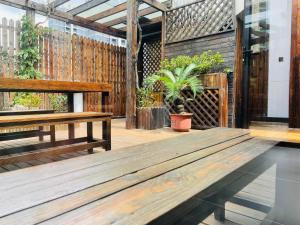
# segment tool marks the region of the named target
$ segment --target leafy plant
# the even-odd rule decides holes
[[[224,70],[224,61],[223,56],[218,52],[214,52],[210,50],[204,52],[200,55],[195,55],[191,57],[190,56],[182,55],[170,59],[166,59],[161,62],[161,69],[166,70],[174,71],[177,68],[184,68],[191,64],[195,64],[196,68],[193,72],[198,74],[202,74],[216,72],[220,72]]]
[[[20,49],[17,55],[18,70],[16,73],[19,78],[26,79],[37,79],[41,78],[42,74],[36,69],[37,64],[41,57],[38,46],[38,41],[39,37],[43,35],[46,31],[45,28],[42,28],[35,25],[29,17],[23,16],[21,20],[21,24],[20,45]]]
[[[32,93],[26,93],[18,92],[20,93],[16,93],[13,100],[13,104],[16,105],[21,105],[29,108],[38,107],[40,106],[41,102],[42,101],[40,96],[38,94]]]
[[[230,68],[228,67],[224,69],[224,73],[229,74],[233,72],[234,71]]]
[[[61,95],[49,94],[48,97],[49,97],[50,103],[53,109],[58,112],[67,111],[67,96],[65,95]]]
[[[155,95],[152,88],[148,87],[145,87],[137,89],[137,107],[154,107],[159,105],[156,101]]]
[[[176,106],[177,113],[185,113],[183,102],[192,100],[193,99],[188,99],[183,96],[182,93],[185,90],[191,90],[195,98],[197,94],[201,92],[203,89],[201,82],[193,72],[197,69],[197,65],[193,63],[185,67],[179,67],[174,69],[174,71],[163,69],[158,72],[158,73],[151,76],[146,79],[146,83],[151,89],[156,82],[160,81],[164,84],[166,93],[166,98],[173,102]]]
[[[21,22],[20,45],[19,51],[15,59],[18,70],[14,72],[19,78],[24,79],[40,79],[42,74],[36,69],[37,64],[41,57],[38,46],[38,40],[41,35],[43,35],[46,30],[35,25],[29,17],[23,16]],[[29,108],[36,107],[40,105],[42,101],[40,95],[33,93],[24,93],[20,92],[15,94],[13,101],[13,105],[22,105]]]

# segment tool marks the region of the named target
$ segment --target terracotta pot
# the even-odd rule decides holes
[[[171,128],[176,131],[183,132],[187,132],[191,129],[192,113],[187,113],[185,114],[170,114],[171,122]]]

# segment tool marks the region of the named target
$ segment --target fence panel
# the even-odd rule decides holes
[[[205,36],[234,30],[233,14],[234,10],[234,4],[233,0],[201,0],[196,2],[186,5],[167,11],[166,16],[166,43],[170,43],[192,39]]]
[[[84,37],[69,34],[56,31],[53,31],[39,38],[38,46],[42,57],[36,68],[43,74],[43,79],[57,80],[95,82],[97,83],[106,82],[113,84],[113,90],[110,97],[111,106],[110,111],[114,113],[114,116],[125,116],[125,103],[126,99],[125,86],[125,62],[126,52],[125,48],[118,47]],[[15,63],[15,58],[19,50],[20,22],[3,18],[0,22],[0,77],[14,77],[17,66]],[[84,94],[84,111],[101,111],[101,94],[97,93]],[[13,94],[5,93],[0,93],[0,110],[9,109],[9,104]],[[49,99],[47,94],[41,94],[43,102],[41,109],[50,109],[50,104]]]

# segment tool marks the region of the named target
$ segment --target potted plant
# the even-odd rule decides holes
[[[164,119],[165,107],[162,107],[162,101],[163,100],[159,101],[159,97],[160,93],[158,93],[154,92],[152,88],[148,87],[142,87],[144,88],[139,88],[137,91],[137,128],[141,129],[152,130],[162,128],[164,127]]]
[[[178,67],[173,70],[162,69],[158,73],[151,76],[146,79],[146,84],[151,87],[157,82],[162,82],[165,88],[166,99],[174,102],[176,114],[170,114],[171,122],[171,126],[174,130],[182,132],[187,132],[191,128],[191,124],[192,114],[185,111],[184,103],[191,100],[184,97],[183,92],[187,90],[192,91],[194,97],[203,90],[201,82],[197,77],[194,72],[197,68],[197,65],[193,63],[185,67]]]

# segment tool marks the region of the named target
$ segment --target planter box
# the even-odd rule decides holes
[[[137,128],[140,129],[152,130],[162,128],[164,127],[165,120],[164,122],[165,114],[166,110],[165,107],[146,107],[144,108],[137,108]]]

